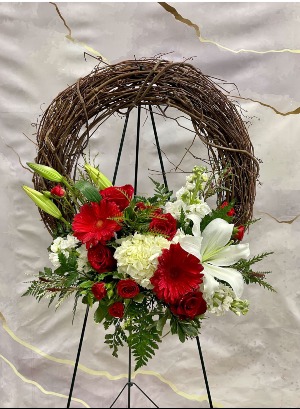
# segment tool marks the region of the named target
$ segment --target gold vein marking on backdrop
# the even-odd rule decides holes
[[[291,224],[297,219],[300,217],[300,214],[296,215],[293,219],[289,220],[282,220],[284,221],[279,220],[272,215],[266,212],[257,211],[259,212],[259,213],[267,215],[273,219],[277,222],[280,223]]]
[[[0,358],[9,365],[15,374],[24,382],[35,386],[43,393],[47,395],[50,395],[66,399],[68,399],[68,396],[55,392],[46,390],[39,384],[38,383],[23,376],[10,361],[0,354]],[[80,403],[87,408],[91,408],[90,407],[87,403],[80,399],[76,398],[72,398],[72,402],[73,401]]]
[[[245,97],[238,96],[228,95],[228,97],[233,98],[245,100],[248,100],[257,103],[261,105],[272,109],[276,114],[284,116],[300,114],[300,107],[296,108],[295,110],[284,113],[279,111],[274,107],[268,104],[264,103],[260,101]]]
[[[68,30],[68,34],[65,37],[72,42],[81,46],[87,50],[91,53],[97,56],[97,57],[101,57],[101,59],[105,62],[109,64],[109,62],[104,56],[94,49],[88,45],[73,38],[71,29],[66,22],[66,21],[62,15],[56,3],[52,2],[50,2],[56,9],[57,13],[62,21],[63,21],[64,25],[67,29]]]
[[[176,9],[165,2],[158,2],[158,4],[164,8],[168,12],[172,14],[175,18],[177,20],[191,27],[195,30],[197,36],[200,42],[205,43],[209,43],[215,45],[220,48],[231,52],[236,54],[245,52],[252,53],[260,54],[275,53],[285,53],[283,52],[296,53],[294,54],[300,53],[300,49],[292,49],[286,48],[278,50],[268,50],[262,51],[247,49],[241,49],[237,50],[231,49],[220,44],[212,40],[206,39],[201,35],[200,29],[198,25],[194,23],[180,15]]]
[[[62,364],[73,366],[76,365],[74,361],[57,358],[47,354],[38,348],[24,341],[17,337],[14,333],[8,326],[4,316],[0,311],[0,319],[2,322],[2,327],[8,334],[12,339],[26,348],[31,350],[35,352],[45,358],[51,361]],[[177,394],[187,399],[201,402],[207,400],[207,395],[203,395],[189,394],[185,392],[178,389],[176,385],[166,379],[158,373],[153,371],[137,370],[139,371],[134,372],[132,376],[133,380],[138,374],[145,375],[149,375],[153,376],[157,378],[162,382],[166,384]],[[84,372],[94,376],[103,376],[110,380],[119,380],[123,378],[127,378],[127,374],[112,375],[106,371],[93,370],[79,363],[78,368],[79,369]],[[214,402],[214,407],[222,408],[223,407],[220,403]]]

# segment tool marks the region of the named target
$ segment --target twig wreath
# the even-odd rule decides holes
[[[40,122],[37,133],[38,152],[36,163],[43,164],[54,168],[64,175],[73,178],[78,159],[88,144],[91,132],[97,126],[116,113],[125,114],[127,108],[131,109],[140,104],[176,108],[190,118],[196,135],[207,147],[212,168],[219,172],[228,165],[231,169],[231,174],[227,181],[226,201],[235,200],[236,217],[237,223],[244,224],[252,218],[259,164],[253,153],[253,147],[246,128],[235,106],[214,83],[209,76],[202,74],[200,70],[187,63],[176,63],[158,59],[142,59],[140,60],[131,60],[100,68],[97,66],[91,73],[67,88],[55,98],[46,110]],[[51,233],[56,226],[55,220],[42,212],[43,221]],[[38,175],[34,177],[34,185],[36,189],[49,188],[50,184],[44,181]],[[224,199],[224,193],[219,193],[220,199]],[[85,131],[81,132],[82,127],[86,127]]]
[[[244,231],[251,223],[259,165],[253,153],[253,147],[244,124],[236,108],[210,78],[188,63],[175,63],[159,59],[143,59],[123,62],[111,66],[97,67],[88,75],[69,87],[55,98],[43,115],[37,131],[38,152],[35,163],[27,163],[35,172],[33,180],[35,189],[24,186],[24,190],[38,206],[44,223],[54,239],[48,250],[52,268],[46,267],[30,285],[25,295],[32,295],[40,301],[44,296],[50,300],[49,305],[56,299],[58,306],[71,295],[75,296],[74,312],[79,300],[91,307],[96,303],[95,322],[102,322],[106,330],[113,328],[112,333],[105,335],[106,341],[117,357],[118,347],[127,342],[136,359],[136,369],[147,363],[164,337],[163,332],[166,322],[170,325],[170,333],[177,334],[181,342],[199,335],[203,318],[209,313],[221,315],[228,311],[244,316],[248,311],[249,303],[241,298],[245,284],[256,283],[272,291],[272,287],[265,279],[267,272],[253,271],[253,265],[271,253],[263,253],[250,258],[249,243],[242,243]],[[76,173],[79,158],[86,148],[93,131],[112,115],[127,113],[135,107],[141,105],[148,107],[156,106],[164,117],[169,118],[166,113],[168,107],[175,108],[190,119],[195,134],[207,148],[211,171],[202,166],[195,166],[173,198],[166,185],[154,181],[154,196],[140,197],[131,185],[114,186],[98,168],[85,163],[83,172]],[[211,209],[205,200],[214,194],[217,198],[217,209]]]

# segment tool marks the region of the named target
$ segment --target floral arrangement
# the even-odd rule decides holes
[[[94,320],[98,323],[103,322],[104,328],[111,331],[105,335],[105,341],[117,357],[119,347],[126,343],[130,346],[136,361],[135,369],[145,365],[154,354],[164,336],[163,332],[167,323],[171,334],[177,334],[181,342],[199,335],[202,320],[211,314],[222,315],[230,311],[238,315],[245,315],[249,308],[249,302],[241,298],[245,284],[256,283],[274,291],[264,278],[268,272],[253,272],[252,265],[272,253],[263,253],[250,258],[249,244],[242,242],[247,225],[235,225],[235,214],[234,203],[222,202],[212,210],[205,200],[222,188],[222,177],[208,176],[207,169],[195,166],[191,174],[186,177],[186,183],[173,197],[166,187],[154,181],[155,188],[153,197],[135,196],[132,185],[114,186],[98,168],[86,163],[78,181],[74,182],[64,177],[52,168],[34,163],[27,163],[37,174],[55,183],[51,191],[39,192],[27,186],[22,187],[30,198],[45,212],[58,219],[57,229],[52,243],[48,249],[52,268],[45,267],[32,282],[24,295],[34,295],[39,301],[45,296],[51,305],[55,299],[58,306],[71,295],[75,296],[74,313],[79,299],[91,307],[95,304]],[[72,213],[71,223],[62,216]]]

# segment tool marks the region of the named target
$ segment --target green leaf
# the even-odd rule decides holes
[[[93,294],[89,293],[87,295],[83,297],[82,302],[82,303],[90,306],[91,307],[93,306],[94,300]]]
[[[50,276],[52,275],[52,269],[47,267],[44,267],[44,271],[45,275]]]
[[[105,305],[101,304],[99,304],[99,306],[96,310],[94,314],[94,319],[96,323],[99,323],[107,316],[108,312],[108,311]]]
[[[142,303],[145,297],[145,295],[141,293],[140,293],[136,295],[133,299],[135,302],[140,304],[141,303]]]
[[[77,181],[74,186],[76,187],[75,188],[79,190],[86,199],[90,202],[99,202],[102,198],[98,190],[89,182],[84,180]]]
[[[183,330],[182,325],[181,327],[180,323],[178,323],[177,329],[178,337],[179,335],[179,339],[183,344],[185,341],[185,332]]]
[[[95,282],[88,280],[90,281],[85,281],[80,284],[79,287],[85,289],[91,288],[94,283]]]
[[[187,336],[194,337],[198,335],[198,329],[189,323],[181,323],[181,328]]]
[[[126,208],[124,212],[124,218],[133,221],[136,219],[136,214],[134,210],[131,206],[130,206]]]
[[[165,315],[163,316],[158,320],[156,326],[157,324],[157,330],[161,332],[162,332],[165,325],[168,317],[166,316],[168,315]]]

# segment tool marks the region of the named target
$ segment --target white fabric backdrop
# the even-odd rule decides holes
[[[91,57],[84,61],[83,54],[90,47],[102,54],[110,63],[173,51],[169,58],[178,61],[194,55],[193,64],[207,74],[237,84],[241,96],[265,103],[284,113],[295,110],[299,105],[300,4],[294,3],[173,3],[180,14],[200,26],[202,38],[200,42],[193,28],[178,21],[157,3],[60,3],[59,8],[71,30],[73,41],[65,37],[68,33],[52,4],[45,3],[0,3],[0,74],[1,82],[0,105],[1,244],[0,285],[0,404],[4,407],[65,407],[85,308],[80,305],[73,327],[71,323],[71,302],[65,304],[56,312],[44,302],[37,304],[33,298],[21,298],[27,278],[47,264],[47,248],[51,238],[40,221],[37,209],[24,195],[20,185],[31,185],[31,175],[19,165],[18,153],[23,163],[35,158],[35,146],[22,133],[30,137],[35,130],[31,125],[59,92],[89,72],[96,62]],[[245,318],[229,315],[224,318],[213,317],[204,323],[201,338],[213,400],[215,407],[300,407],[299,390],[299,305],[300,291],[299,268],[299,243],[300,219],[294,219],[300,212],[299,116],[295,114],[281,115],[271,108],[249,100],[239,100],[249,121],[249,131],[258,157],[263,159],[254,216],[261,218],[246,238],[253,254],[264,250],[276,252],[260,265],[261,269],[274,271],[269,280],[279,292],[274,295],[257,286],[248,287],[244,295],[250,300],[251,310]],[[207,407],[206,394],[195,341],[183,345],[174,337],[167,337],[153,360],[137,374],[135,380],[160,407]],[[109,407],[126,380],[127,366],[127,350],[122,351],[119,360],[111,357],[110,350],[103,344],[104,332],[90,317],[80,363],[72,407]],[[91,142],[92,155],[98,151],[102,169],[111,178],[122,125],[117,119],[104,126]],[[172,161],[178,161],[190,140],[173,126],[159,121],[159,131],[162,147]],[[159,169],[154,145],[147,133],[148,122],[143,129],[143,163],[141,191],[149,190],[147,167]],[[134,121],[131,122],[126,157],[128,163],[123,162],[118,183],[132,182]],[[132,389],[132,407],[152,407],[136,389]],[[173,188],[179,187],[183,180],[174,177],[169,181]],[[193,161],[190,155],[184,165],[186,169],[191,169]],[[125,394],[117,407],[126,407]],[[196,146],[194,153],[199,154],[201,146]],[[249,51],[236,53],[241,48]]]

